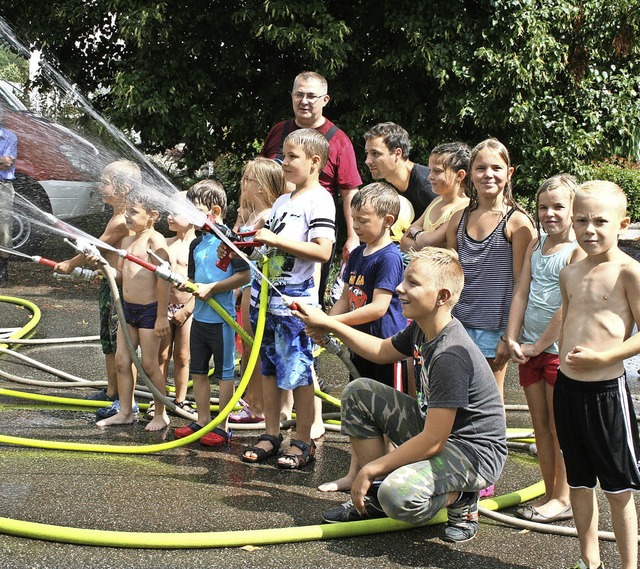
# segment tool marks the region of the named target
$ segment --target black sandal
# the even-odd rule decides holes
[[[292,440],[289,446],[294,446],[300,449],[303,453],[299,454],[294,454],[286,453],[281,456],[281,458],[289,460],[293,462],[277,462],[277,467],[285,469],[300,469],[307,465],[315,459],[316,447],[315,443],[312,439],[310,445],[301,440]]]
[[[268,441],[272,446],[271,450],[266,450],[260,447],[254,446],[246,447],[243,452],[241,459],[243,462],[254,463],[259,463],[264,461],[268,458],[277,454],[282,443],[283,439],[282,433],[276,436],[264,434],[258,438],[258,442],[263,441]],[[246,456],[249,452],[253,453],[257,456],[255,458]]]
[[[194,405],[191,401],[187,400],[184,400],[179,402],[175,400],[175,405],[181,409],[185,411],[193,414],[197,413],[197,411]]]

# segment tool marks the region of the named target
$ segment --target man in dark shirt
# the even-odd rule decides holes
[[[392,122],[378,123],[364,134],[365,144],[366,164],[374,179],[383,179],[395,187],[399,194],[409,200],[413,206],[416,219],[421,216],[427,207],[436,196],[428,179],[430,171],[428,167],[412,162],[409,158],[409,152],[411,147],[408,133],[404,128]]]

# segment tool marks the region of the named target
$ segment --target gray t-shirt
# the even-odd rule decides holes
[[[421,358],[417,384],[418,400],[425,416],[429,408],[457,408],[456,417],[448,440],[463,451],[476,467],[478,473],[490,482],[498,479],[507,456],[506,437],[506,425],[503,405],[494,376],[485,358],[468,335],[459,321],[454,318],[433,340],[426,342],[422,331],[415,322],[392,338],[393,347],[405,355]]]

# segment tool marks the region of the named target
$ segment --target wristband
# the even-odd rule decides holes
[[[418,231],[414,233],[413,238],[414,242],[418,241],[417,240],[418,235],[425,231],[423,230],[418,230]]]
[[[503,334],[500,338],[500,341],[507,343],[508,343],[508,341],[504,336]]]

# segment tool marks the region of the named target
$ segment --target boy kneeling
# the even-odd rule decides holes
[[[463,272],[454,252],[438,248],[426,248],[412,254],[402,282],[397,288],[404,316],[413,320],[409,327],[388,339],[379,339],[353,329],[308,306],[301,306],[297,314],[307,325],[308,334],[319,340],[325,332],[331,332],[362,357],[380,364],[395,362],[412,355],[416,362],[417,400],[374,380],[362,378],[349,384],[342,394],[342,432],[349,435],[361,469],[352,486],[350,501],[325,512],[322,519],[330,523],[386,516],[418,525],[424,524],[443,507],[448,508],[448,522],[443,540],[460,543],[473,538],[477,531],[478,491],[497,481],[507,456],[505,419],[502,402],[492,373],[485,359],[451,312],[464,284]],[[398,447],[387,454],[383,435],[387,435]]]

